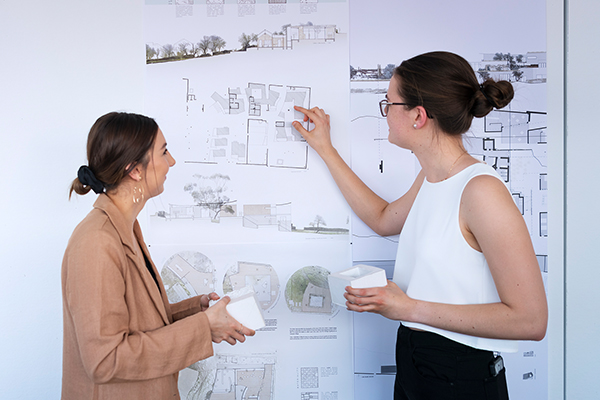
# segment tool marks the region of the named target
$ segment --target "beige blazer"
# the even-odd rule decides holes
[[[69,241],[62,264],[63,321],[64,326],[62,400],[112,399],[179,399],[177,384],[178,372],[197,361],[213,355],[209,322],[205,314],[201,312],[200,298],[196,297],[174,304],[169,304],[162,281],[156,267],[152,265],[160,286],[160,291],[148,270],[139,250],[139,243],[150,260],[137,220],[134,226],[135,241],[119,211],[107,195],[101,194],[95,203],[94,208],[75,229]]]

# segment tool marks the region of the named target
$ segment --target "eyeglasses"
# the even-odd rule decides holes
[[[390,102],[386,99],[384,99],[379,102],[380,111],[382,116],[385,117],[386,117],[388,112],[389,106],[394,105],[410,105],[407,103],[396,103]]]
[[[386,118],[388,112],[389,106],[394,105],[411,105],[407,103],[394,103],[390,102],[386,99],[382,99],[379,103],[381,115]],[[426,109],[426,114],[428,118],[433,119],[433,116]]]

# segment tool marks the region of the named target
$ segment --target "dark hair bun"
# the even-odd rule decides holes
[[[479,118],[485,116],[495,108],[499,109],[503,108],[510,103],[514,96],[514,90],[512,84],[505,80],[497,82],[491,79],[488,79],[480,85],[480,90],[475,91],[473,108],[471,110],[472,115]]]
[[[421,105],[427,112],[428,118],[432,118],[440,129],[448,135],[459,135],[468,131],[472,123],[473,117],[482,117],[488,114],[492,109],[505,107],[513,97],[512,85],[507,81],[496,82],[490,78],[480,85],[472,66],[462,57],[453,53],[441,51],[437,51],[419,55],[404,61],[394,71],[395,76],[399,78],[398,93],[410,109]]]

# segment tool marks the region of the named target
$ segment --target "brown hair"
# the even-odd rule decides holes
[[[494,108],[503,108],[511,101],[514,95],[514,91],[511,83],[507,81],[495,81],[491,79],[486,80],[480,85],[470,64],[463,58],[453,53],[437,51],[423,54],[404,61],[394,71],[394,75],[400,78],[399,93],[405,103],[409,103],[409,109],[419,106],[425,107],[428,117],[434,119],[438,127],[444,132],[451,135],[459,135],[466,132],[470,128],[473,117],[482,117],[488,114]]]
[[[139,164],[146,167],[149,162],[148,154],[153,147],[158,131],[158,126],[154,119],[138,114],[118,112],[112,112],[98,118],[90,130],[87,143],[87,155],[89,168],[97,180],[101,182],[106,191],[116,188],[127,174]],[[73,180],[69,194],[70,198],[73,191],[81,195],[87,194],[91,188],[88,184],[84,185],[78,178]]]

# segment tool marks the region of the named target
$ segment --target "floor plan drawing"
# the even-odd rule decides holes
[[[544,281],[548,278],[547,245],[548,227],[547,198],[547,129],[546,116],[541,99],[545,94],[544,82],[531,83],[513,82],[516,96],[509,106],[501,110],[494,110],[483,118],[474,119],[471,128],[464,136],[463,142],[466,150],[474,157],[494,168],[506,185],[516,205],[526,222]],[[401,196],[410,186],[420,168],[414,155],[405,153],[387,142],[388,130],[387,121],[379,115],[376,104],[384,97],[388,81],[351,81],[352,99],[351,129],[352,135],[353,169],[375,192],[388,201],[392,201]],[[395,237],[381,237],[375,234],[355,216],[352,224],[353,262],[383,266],[388,273],[392,272],[397,248]],[[529,354],[537,354],[537,358],[529,357],[525,359],[517,354],[504,354],[505,362],[512,364],[510,383],[515,393],[532,390],[531,384],[542,389],[545,376],[541,374],[546,354],[545,342],[520,342],[521,348]],[[363,367],[359,372],[379,373],[379,368],[390,362],[385,355],[378,356],[380,361],[369,360],[372,354],[361,351],[355,354]],[[387,337],[394,337],[397,325],[380,323],[359,329],[375,331],[370,333],[354,330],[362,335],[379,335],[384,330],[388,330]]]
[[[272,400],[274,396],[275,375],[277,356],[273,354],[216,354],[212,359],[194,364],[191,369],[196,371],[197,378],[186,392],[188,400]],[[190,370],[186,370],[187,375],[191,375]]]
[[[510,105],[506,109],[493,111],[480,121],[474,122],[474,126],[467,135],[465,142],[465,146],[469,153],[495,168],[506,184],[528,227],[538,257],[547,255],[546,243],[547,239],[547,163],[546,159],[547,145],[547,136],[546,111],[516,111]],[[544,266],[540,263],[540,271],[546,272]]]
[[[273,306],[279,297],[279,279],[277,273],[271,265],[267,264],[255,263],[240,261],[228,270],[223,280],[223,288],[224,294],[249,286],[253,286],[255,294],[260,306],[263,310],[267,310]]]
[[[202,131],[192,131],[189,136],[190,146],[196,143],[204,143],[203,149],[197,158],[187,159],[187,163],[200,163],[215,164],[224,163],[281,168],[306,169],[308,165],[308,146],[303,138],[291,125],[292,121],[302,119],[302,114],[294,110],[294,105],[310,109],[311,95],[311,87],[289,86],[249,82],[246,88],[229,88],[223,93],[214,92],[211,96],[212,103],[202,108],[211,113],[227,117],[223,118],[214,117],[211,121],[219,120],[222,124]],[[190,100],[190,89],[186,86],[186,98]]]

